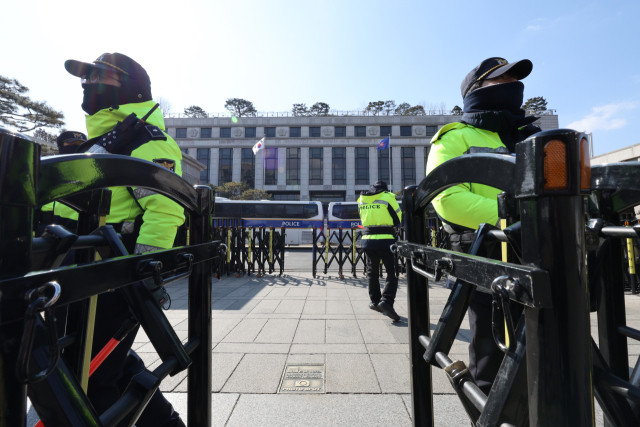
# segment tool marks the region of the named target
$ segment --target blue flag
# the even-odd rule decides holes
[[[390,142],[389,137],[387,137],[378,144],[377,149],[378,150],[383,150],[388,148]]]

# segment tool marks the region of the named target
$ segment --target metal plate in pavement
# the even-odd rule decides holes
[[[313,365],[286,365],[283,374],[278,391],[278,393],[286,393],[290,394],[294,393],[301,394],[325,393],[324,375],[325,371],[325,364],[315,364]]]

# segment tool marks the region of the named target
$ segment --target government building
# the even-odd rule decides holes
[[[398,191],[406,186],[418,183],[424,178],[426,161],[432,136],[444,125],[461,120],[459,115],[402,116],[398,115],[363,116],[275,117],[251,117],[165,118],[166,129],[183,151],[207,167],[200,172],[200,183],[218,186],[230,181],[243,182],[256,189],[263,189],[272,194],[274,200],[321,201],[325,203],[336,201],[355,201],[361,192],[368,189],[375,181],[383,180],[388,183],[391,191]],[[535,123],[545,130],[558,128],[558,116],[551,110]],[[265,149],[254,156],[252,147],[265,135]],[[376,150],[379,142],[389,136],[391,150]]]

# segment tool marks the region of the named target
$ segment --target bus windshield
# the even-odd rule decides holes
[[[342,204],[338,205],[333,205],[332,210],[332,216],[338,219],[351,220],[359,220],[360,218],[357,204]]]
[[[215,217],[232,218],[276,218],[299,219],[310,219],[318,216],[319,212],[317,204],[286,204],[270,202],[232,203],[218,202],[215,206]]]

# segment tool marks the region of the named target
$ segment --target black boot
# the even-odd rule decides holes
[[[370,302],[369,307],[370,309],[384,314],[384,312],[377,306],[379,305],[372,302]]]
[[[393,320],[395,321],[399,321],[401,317],[397,314],[392,305],[384,301],[381,301],[376,307],[388,316]]]

